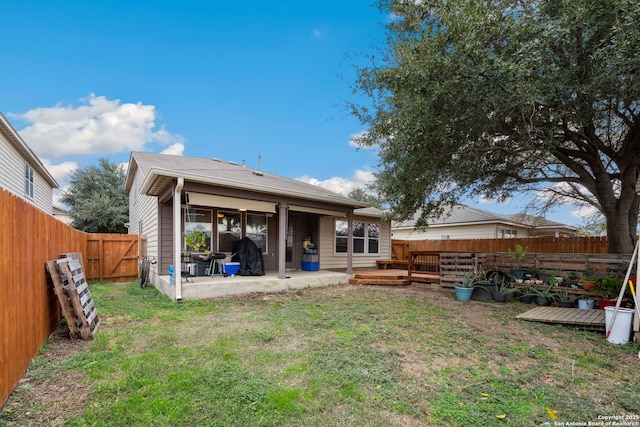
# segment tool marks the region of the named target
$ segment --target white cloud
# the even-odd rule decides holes
[[[109,100],[105,97],[91,94],[88,98],[82,100],[84,104],[77,107],[58,105],[54,107],[34,109],[23,114],[11,114],[32,124],[18,132],[41,159],[61,158],[68,155],[91,154],[107,155],[113,153],[126,152],[144,149],[145,144],[156,143],[166,146],[184,143],[182,136],[170,133],[163,127],[154,132],[156,116],[155,107],[150,105],[127,103],[121,104],[119,100]]]
[[[64,162],[54,165],[50,161],[45,159],[41,161],[49,172],[59,184],[63,183],[69,175],[79,167],[78,163],[70,161]]]
[[[312,32],[312,36],[316,39],[321,39],[323,38],[323,34],[322,33],[319,29],[313,29]]]
[[[375,177],[373,172],[362,170],[356,170],[351,178],[333,177],[322,181],[306,175],[296,178],[297,180],[321,187],[346,196],[355,189],[362,188],[375,181]]]
[[[184,144],[180,142],[176,142],[162,151],[161,154],[178,155],[183,155],[185,147],[185,145]]]

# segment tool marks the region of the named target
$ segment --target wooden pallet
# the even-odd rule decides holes
[[[75,339],[89,340],[95,334],[100,324],[100,320],[97,314],[97,309],[91,296],[85,277],[81,259],[77,256],[67,256],[67,258],[47,261],[46,267],[52,280],[55,292],[61,305],[62,312],[70,330],[70,336]]]
[[[588,310],[573,308],[552,307],[546,306],[540,306],[516,316],[516,319],[539,322],[569,325],[581,327],[586,329],[599,330],[605,331],[605,314],[604,310],[596,310],[594,309]]]

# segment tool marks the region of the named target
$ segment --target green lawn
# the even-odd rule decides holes
[[[139,426],[370,426],[540,426],[545,423],[598,422],[602,416],[640,416],[638,344],[614,345],[607,343],[603,334],[514,320],[514,316],[528,308],[520,303],[457,302],[451,293],[416,289],[347,286],[174,304],[152,288],[140,289],[136,283],[118,284],[97,283],[90,286],[103,323],[92,342],[74,342],[54,334],[31,365],[21,386],[13,393],[0,414],[0,425]]]

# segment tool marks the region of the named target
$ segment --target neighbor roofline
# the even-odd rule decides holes
[[[500,220],[495,219],[495,220],[476,221],[462,222],[442,223],[428,224],[427,227],[431,228],[435,228],[455,226],[476,225],[500,224],[520,227],[523,228],[531,228],[532,226],[515,222]],[[392,228],[398,229],[407,228],[407,229],[411,228],[412,229],[416,227],[415,222],[413,225],[409,225],[395,226]]]

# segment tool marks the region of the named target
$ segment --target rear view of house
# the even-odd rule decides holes
[[[53,213],[53,189],[58,188],[58,184],[30,148],[4,116],[0,112],[0,186],[10,192],[34,205],[45,212],[51,214]]]
[[[322,269],[338,270],[351,273],[354,268],[375,268],[377,259],[388,259],[390,255],[390,223],[381,221],[382,212],[364,203],[313,185],[216,159],[132,152],[126,179],[126,189],[130,195],[130,232],[144,236],[146,243],[146,255],[157,258],[158,263],[151,269],[151,280],[157,286],[157,276],[167,274],[170,265],[183,266],[183,254],[196,250],[231,254],[235,243],[246,236],[261,250],[265,271],[277,272],[279,279],[286,279],[286,271],[303,268],[305,260],[303,246],[312,245],[318,253],[312,262]],[[176,286],[169,291],[171,297],[177,300],[181,299],[181,277],[176,274]],[[188,237],[193,230],[201,232],[197,249]]]

